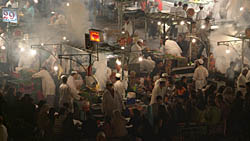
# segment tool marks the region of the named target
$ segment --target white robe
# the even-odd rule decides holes
[[[193,77],[194,82],[195,80],[195,85],[196,91],[201,90],[207,83],[206,79],[208,76],[208,71],[204,66],[200,65],[201,66],[198,66],[195,70]]]
[[[124,30],[128,32],[131,37],[133,34],[133,25],[131,21],[127,22],[129,23],[125,23],[124,28]]]
[[[237,90],[242,92],[243,95],[245,95],[246,91],[246,86],[247,78],[241,73],[238,78],[237,81]],[[241,87],[242,86],[244,87]]]
[[[53,95],[55,95],[55,91],[56,87],[54,81],[51,76],[47,70],[41,70],[40,72],[33,74],[33,76],[31,77],[36,78],[41,78],[42,80],[42,87],[43,95],[45,98],[49,95],[55,96]]]
[[[80,81],[82,80],[76,80],[72,77],[74,76],[69,76],[67,82],[68,86],[70,87],[71,91],[74,95],[78,95],[79,94],[79,90],[76,88],[79,87],[79,83],[82,83]]]
[[[102,106],[102,110],[105,115],[105,116],[109,116],[111,117],[113,113],[114,110],[119,110],[121,113],[122,109],[122,99],[119,94],[115,93],[114,92],[114,97],[112,97],[111,93],[107,90],[105,90],[103,95]]]
[[[78,94],[72,93],[70,87],[66,84],[61,84],[59,88],[59,95],[60,93],[59,102],[59,106],[62,107],[63,107],[64,102],[65,103],[68,103],[69,105],[69,107],[73,113],[73,103],[74,99],[79,100],[80,100],[81,97]]]
[[[117,91],[117,95],[118,93],[121,97],[125,98],[125,93],[126,95],[125,90],[126,90],[125,87],[124,82],[123,82],[120,80],[116,81],[114,84],[114,89],[116,93]]]
[[[167,54],[170,54],[175,56],[179,56],[180,57],[182,52],[181,48],[179,46],[175,41],[171,40],[166,40],[165,45],[165,50]]]
[[[157,96],[161,96],[164,100],[164,97],[166,93],[166,88],[164,87],[161,89],[159,85],[159,82],[158,85],[155,86],[152,92],[152,94],[150,104],[151,105],[158,102],[157,101],[157,99],[156,101]]]
[[[135,44],[131,47],[131,52],[129,60],[131,61],[129,61],[131,65],[132,64],[135,63],[139,63],[139,58],[142,54],[141,50],[142,52],[142,49],[137,43]]]

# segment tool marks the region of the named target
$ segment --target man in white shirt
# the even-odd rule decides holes
[[[83,80],[78,80],[78,73],[76,71],[72,71],[70,76],[69,77],[67,81],[67,85],[70,87],[71,91],[74,95],[78,95],[80,93],[78,89],[80,86],[80,84],[84,83],[81,81]]]
[[[18,8],[18,2],[15,2],[15,0],[10,0],[6,3],[6,7],[13,8]]]
[[[49,72],[44,68],[40,68],[42,69],[38,72],[32,75],[32,78],[41,78],[42,82],[42,89],[44,98],[46,98],[48,104],[53,107],[54,106],[55,94],[56,87],[54,81],[51,76]]]
[[[246,92],[246,85],[247,81],[248,81],[246,77],[247,77],[248,71],[247,67],[246,69],[245,67],[242,71],[242,72],[239,76],[237,80],[237,90],[242,92],[243,96],[245,96]]]
[[[167,90],[166,87],[165,82],[166,84],[166,79],[162,78],[158,81],[160,81],[157,86],[156,84],[153,89],[151,98],[150,105],[155,104],[153,103],[157,103],[157,96],[161,96],[164,100],[164,97],[167,91],[165,90]]]
[[[68,80],[67,76],[63,75],[65,76],[60,77],[62,78],[62,83],[59,88],[59,95],[60,93],[59,102],[59,107],[63,107],[65,103],[68,103],[69,104],[69,108],[71,112],[75,112],[74,111],[73,105],[74,99],[77,100],[83,100],[83,98],[79,95],[71,92],[71,90],[67,83],[67,78]]]
[[[171,7],[170,10],[170,14],[174,14],[175,15],[177,11],[177,3],[174,3],[174,7]]]
[[[118,94],[122,97],[125,98],[125,93],[126,95],[125,91],[126,89],[124,84],[121,79],[121,74],[117,73],[116,74],[116,82],[114,84],[114,91],[118,93],[116,94]]]
[[[207,12],[203,10],[203,6],[198,7],[200,8],[200,11],[198,11],[196,17],[196,21],[205,20],[205,19],[207,16]]]
[[[142,56],[142,51],[143,47],[142,49],[143,45],[143,41],[144,40],[140,39],[131,47],[131,52],[129,60],[130,65],[131,64],[140,62],[139,61],[139,57]]]
[[[183,9],[182,4],[182,2],[178,2],[178,8],[177,6],[176,11],[177,15],[179,15],[179,12]]]
[[[195,87],[196,91],[201,90],[205,85],[206,87],[207,82],[206,80],[208,76],[208,70],[203,66],[204,62],[202,59],[199,59],[198,62],[198,66],[195,70],[193,77],[193,79],[195,82]]]
[[[187,18],[187,13],[186,13],[188,6],[188,4],[184,4],[182,7],[182,8],[181,10],[178,6],[177,11],[177,15],[181,17]]]

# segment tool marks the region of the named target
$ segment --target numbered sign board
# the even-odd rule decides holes
[[[14,23],[18,23],[17,10],[18,9],[4,8],[2,10],[2,16],[3,22]]]

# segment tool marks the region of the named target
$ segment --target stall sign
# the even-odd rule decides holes
[[[2,16],[3,22],[12,23],[18,23],[17,10],[12,8],[3,8],[2,11]]]
[[[90,29],[89,32],[90,37],[90,41],[97,42],[102,42],[103,40],[103,32],[100,30],[94,29]]]

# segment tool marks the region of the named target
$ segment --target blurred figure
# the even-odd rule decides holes
[[[203,24],[205,19],[207,16],[207,12],[202,9],[204,8],[201,4],[199,7],[200,11],[198,11],[196,17],[196,23],[197,21],[198,25],[202,25]]]
[[[17,2],[14,0],[10,0],[6,3],[6,7],[11,8],[18,8],[18,2]]]
[[[134,32],[133,28],[133,24],[131,20],[127,17],[125,19],[125,23],[123,27],[125,32],[128,32],[130,37],[131,36],[133,35],[133,30]]]
[[[83,83],[81,79],[79,80],[78,81],[79,73],[78,75],[77,71],[72,71],[71,74],[67,80],[67,84],[70,88],[72,94],[73,93],[75,95],[79,95],[80,92],[78,88],[81,87],[82,83]]]
[[[198,62],[198,66],[195,70],[193,77],[193,79],[195,82],[195,87],[196,91],[201,90],[205,85],[206,87],[207,82],[206,80],[209,74],[208,75],[208,70],[203,66],[204,62],[202,59],[199,59]]]
[[[166,89],[165,88],[166,84],[165,86],[166,79],[164,79],[162,78],[159,83],[158,85],[155,85],[153,90],[152,93],[150,104],[151,105],[155,103],[157,103],[157,96],[161,96],[163,99],[166,93]]]
[[[235,70],[234,72],[235,65],[233,61],[232,63],[231,61],[230,66],[227,70],[225,76],[227,79],[227,84],[226,82],[227,86],[233,87],[231,88],[234,88],[235,78]]]
[[[96,141],[106,141],[106,136],[104,132],[100,132],[97,134]]]
[[[73,93],[72,92],[70,88],[67,83],[67,79],[69,79],[65,76],[62,76],[62,83],[59,88],[59,95],[60,93],[59,102],[59,107],[63,107],[64,104],[67,103],[69,104],[69,108],[72,113],[74,111],[73,104],[74,99],[78,100],[82,100],[83,99],[80,95]]]
[[[140,39],[138,40],[137,40],[135,44],[131,47],[131,52],[129,60],[130,65],[131,64],[140,62],[139,61],[139,57],[142,56],[143,45],[143,41],[144,40]]]
[[[126,89],[124,84],[121,79],[121,74],[120,73],[116,73],[116,74],[115,78],[116,76],[116,82],[114,84],[114,91],[118,93],[116,94],[118,94],[123,98],[127,97],[126,96]]]
[[[178,6],[176,2],[174,3],[174,7],[171,7],[170,10],[170,14],[172,14],[176,15],[177,10],[177,6]]]
[[[245,67],[242,71],[242,72],[239,76],[237,80],[237,91],[240,91],[243,95],[244,96],[246,92],[246,84],[247,80],[246,75],[247,77],[248,69],[246,68]]]
[[[3,123],[3,116],[0,116],[0,140],[3,141],[7,141],[8,139],[8,134],[7,129]]]
[[[56,87],[54,81],[51,76],[49,72],[44,68],[41,68],[40,72],[36,73],[32,75],[32,78],[41,78],[42,80],[42,89],[44,98],[47,99],[47,103],[51,106],[53,107],[54,105],[55,95],[55,91]]]
[[[111,117],[114,110],[117,110],[121,111],[123,110],[119,108],[122,102],[122,98],[114,91],[113,84],[111,82],[107,82],[106,86],[106,90],[104,91],[102,105],[102,110],[105,116],[110,118]]]
[[[126,138],[126,137],[128,133],[127,129],[126,128],[127,121],[124,118],[118,110],[115,110],[113,113],[111,120],[111,126],[113,129],[113,134],[112,132],[113,137],[117,137],[121,139]]]

